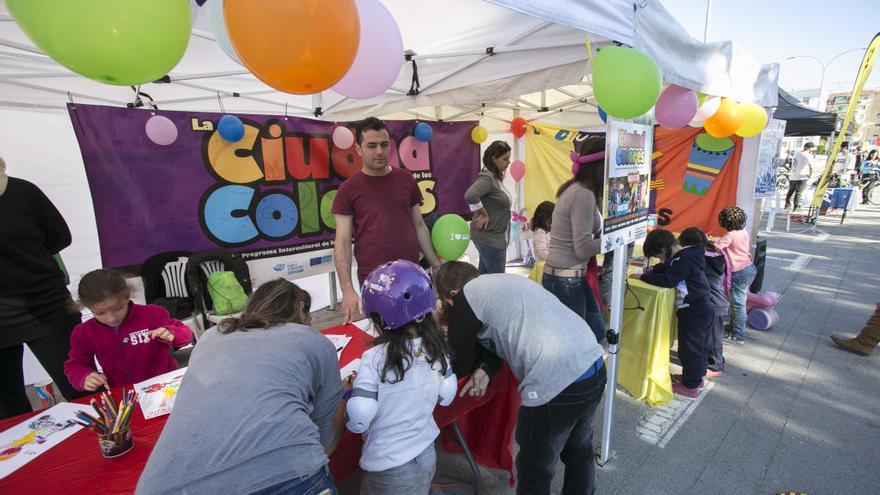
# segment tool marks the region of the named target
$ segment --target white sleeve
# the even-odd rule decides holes
[[[346,428],[355,433],[363,433],[368,430],[371,422],[378,411],[378,390],[379,380],[378,369],[376,365],[376,350],[368,350],[363,357],[357,376],[353,385],[352,394],[346,405]]]

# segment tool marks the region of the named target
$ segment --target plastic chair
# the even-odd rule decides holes
[[[759,218],[759,223],[763,218],[764,214],[768,214],[766,229],[769,233],[772,231],[775,224],[776,215],[784,214],[786,218],[786,232],[790,231],[791,212],[784,207],[784,201],[781,197],[778,189],[771,200],[771,206],[766,205],[768,198],[762,198],[761,214]]]
[[[200,321],[203,331],[218,323],[223,319],[235,315],[216,315],[213,310],[213,304],[207,289],[207,282],[209,275],[217,271],[230,271],[234,273],[236,278],[246,294],[250,295],[253,289],[249,272],[246,262],[237,254],[223,248],[216,248],[194,253],[189,257],[186,267],[186,280],[191,288],[196,311],[201,316]]]
[[[180,298],[192,304],[191,290],[188,286],[185,276],[185,270],[188,258],[191,253],[187,251],[170,251],[156,254],[146,259],[141,266],[141,274],[144,284],[144,293],[146,304],[157,304],[169,310],[175,318],[184,319],[189,317],[193,312],[185,311],[189,314],[174,313],[173,309],[180,308]],[[167,303],[174,303],[175,308],[169,307]]]

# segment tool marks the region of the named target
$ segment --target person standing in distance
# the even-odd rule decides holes
[[[358,265],[358,279],[361,284],[371,271],[386,262],[402,259],[418,263],[420,251],[424,255],[432,268],[439,266],[440,262],[432,247],[430,233],[421,215],[420,204],[423,198],[415,180],[410,172],[388,165],[392,150],[390,133],[382,120],[369,116],[358,124],[355,131],[356,149],[362,161],[361,170],[345,180],[338,190],[331,211],[335,216],[336,226],[334,261],[343,294],[342,307],[345,323],[350,322],[356,314],[363,314],[362,304],[351,279],[352,251]]]
[[[803,150],[795,153],[793,160],[793,166],[790,175],[789,189],[786,196],[785,208],[795,210],[801,207],[801,195],[813,173],[813,169],[810,156],[814,154],[813,150],[815,146],[811,141],[804,144]]]

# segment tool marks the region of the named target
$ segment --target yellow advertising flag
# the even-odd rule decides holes
[[[845,132],[854,115],[861,94],[866,80],[870,76],[877,53],[880,48],[880,32],[873,39],[869,45],[863,58],[853,89],[845,117],[842,124],[841,131],[837,136],[832,148],[829,153],[824,170],[817,187],[812,202],[812,206],[818,209],[821,205],[830,180],[830,177],[836,156],[845,138]]]

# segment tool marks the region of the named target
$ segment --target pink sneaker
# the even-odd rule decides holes
[[[682,384],[683,382],[683,376],[680,374],[671,374],[671,380],[673,384]],[[704,384],[702,381],[699,387],[699,388],[703,388]]]
[[[722,375],[722,371],[718,371],[707,369],[707,371],[705,377],[707,379],[709,379],[718,377]]]
[[[672,387],[674,394],[678,395],[683,398],[689,400],[693,400],[697,398],[700,394],[699,388],[689,388],[680,383],[673,383]]]

